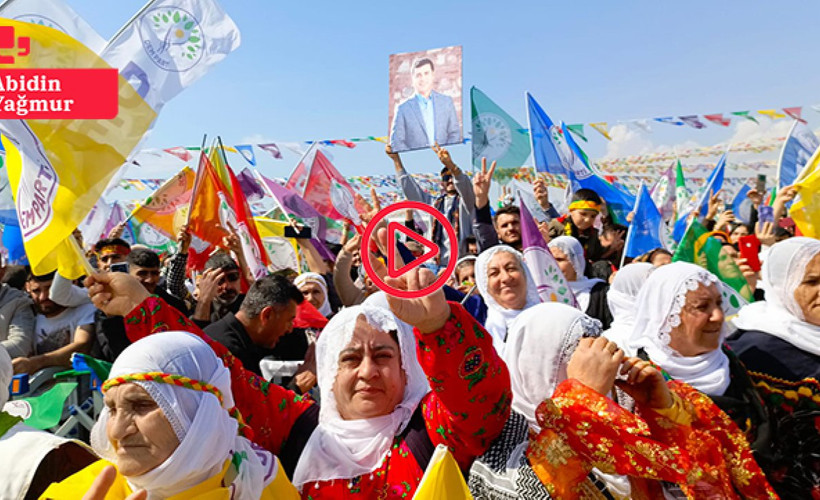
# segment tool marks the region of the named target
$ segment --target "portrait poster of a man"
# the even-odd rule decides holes
[[[390,144],[394,152],[399,152],[427,148],[437,143],[441,146],[462,143],[462,47],[455,46],[423,51],[390,55],[390,79],[389,102]]]

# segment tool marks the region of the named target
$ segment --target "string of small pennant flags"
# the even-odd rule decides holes
[[[806,123],[802,116],[804,106],[728,112],[699,115],[684,115],[625,120],[617,121],[616,125],[623,124],[646,133],[651,133],[653,125],[658,123],[673,126],[686,126],[696,129],[707,129],[707,123],[723,127],[729,127],[733,121],[749,121],[759,124],[762,117],[772,121],[788,118]],[[299,155],[303,154],[307,146],[317,143],[323,146],[353,148],[359,143],[370,142],[388,143],[388,136],[366,136],[343,139],[314,140],[295,142],[280,141],[254,144],[241,144],[225,147],[227,151],[240,154],[252,167],[257,164],[254,146],[278,160],[283,159],[282,150],[287,149]],[[568,124],[567,128],[580,139],[588,143],[586,125],[595,130],[608,140],[613,140],[610,134],[611,128],[609,122],[593,122]],[[199,151],[200,146],[176,146],[159,150],[153,149],[141,151],[155,154],[162,152],[173,155],[187,162],[192,158],[192,152]],[[809,107],[820,114],[820,104],[813,104]],[[654,161],[666,161],[659,156],[647,155]],[[633,156],[609,161],[634,161]],[[529,129],[521,128],[516,131],[523,134],[529,134]],[[469,143],[471,139],[466,131],[463,143]],[[677,153],[677,157],[686,157],[687,151]],[[732,151],[740,151],[737,145],[732,145]],[[702,156],[712,156],[712,153],[701,152]],[[743,152],[760,152],[752,149]]]

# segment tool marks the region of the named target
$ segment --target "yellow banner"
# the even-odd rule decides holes
[[[108,120],[5,120],[0,126],[4,134],[3,144],[6,149],[9,179],[20,219],[26,252],[33,272],[39,275],[58,269],[65,277],[73,279],[86,273],[65,241],[90,211],[115,173],[120,168],[157,115],[123,78],[119,76],[119,111],[116,118]],[[12,26],[17,37],[29,37],[31,46],[29,55],[17,58],[11,68],[108,68],[107,64],[91,50],[62,32],[44,26],[3,19],[4,25]]]

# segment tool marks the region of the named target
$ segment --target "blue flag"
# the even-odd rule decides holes
[[[589,164],[586,154],[582,151],[569,132],[564,123],[562,123],[562,130],[564,139],[572,154],[571,156],[579,160],[568,170],[573,190],[585,188],[595,191],[606,203],[616,223],[625,224],[627,215],[632,209],[635,204],[635,196],[631,195],[624,186],[617,186],[609,182],[598,174]]]
[[[558,129],[531,95],[527,93],[528,118],[534,163],[537,171],[547,172],[551,174],[562,175],[568,175],[568,171],[553,140],[553,135],[557,135]]]
[[[634,210],[633,220],[630,224],[625,249],[625,255],[632,258],[642,255],[654,249],[664,247],[663,228],[663,219],[650,194],[645,185],[641,184]]]
[[[752,202],[747,195],[751,189],[749,185],[744,184],[735,196],[732,206],[732,208],[735,218],[743,224],[749,224],[751,218],[752,206]]]
[[[781,188],[793,184],[798,175],[820,145],[820,141],[811,130],[808,126],[796,120],[785,142],[782,150],[778,167],[778,187]]]
[[[683,238],[687,225],[687,220],[692,211],[698,208],[700,216],[705,216],[708,211],[708,205],[711,194],[716,193],[722,188],[725,170],[726,153],[720,159],[704,185],[701,189],[697,196],[693,199],[694,203],[690,202],[685,211],[679,215],[674,227],[673,234],[674,240],[678,242]]]

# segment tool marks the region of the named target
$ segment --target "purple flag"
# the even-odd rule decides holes
[[[237,175],[237,179],[244,195],[249,203],[257,202],[263,199],[266,195],[264,188],[258,183],[253,173],[246,167]]]
[[[558,302],[578,308],[578,304],[561,271],[538,228],[534,219],[524,203],[520,203],[521,229],[524,259],[537,287],[542,302]]]
[[[335,261],[335,255],[325,246],[324,242],[326,238],[327,224],[325,217],[306,201],[295,193],[276,182],[258,173],[258,178],[273,197],[282,210],[301,219],[305,224],[311,228],[312,234],[311,241],[323,259],[327,259]]]
[[[698,129],[702,129],[707,126],[701,121],[697,115],[689,115],[685,116],[681,116],[678,118],[686,124],[694,128]]]
[[[274,143],[268,143],[266,144],[257,144],[258,147],[263,150],[270,153],[274,159],[282,159],[282,155],[280,151],[278,146]]]

